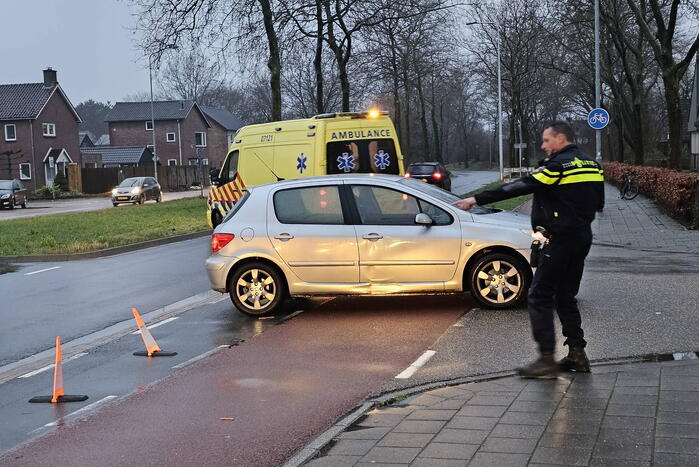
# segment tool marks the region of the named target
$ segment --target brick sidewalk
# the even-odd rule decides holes
[[[308,466],[365,466],[392,465],[431,466],[525,466],[550,465],[607,466],[699,466],[699,360],[683,360],[658,363],[638,363],[593,367],[593,374],[565,375],[555,380],[527,380],[511,377],[432,390],[390,406],[372,410],[327,445],[322,456],[307,462]]]
[[[619,193],[616,187],[605,182],[605,207],[602,213],[598,213],[592,225],[595,243],[657,251],[699,253],[699,230],[688,230],[681,224],[662,212],[653,201],[641,195],[632,200],[625,200],[619,199]],[[527,202],[516,210],[523,213],[531,213],[531,202]]]

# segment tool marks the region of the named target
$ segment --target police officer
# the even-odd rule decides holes
[[[535,362],[518,369],[519,376],[530,378],[552,378],[557,376],[559,369],[566,371],[589,372],[590,368],[585,351],[586,343],[576,298],[583,273],[584,261],[590,249],[592,238],[591,223],[594,219],[596,211],[601,211],[604,205],[603,172],[599,164],[578,150],[572,129],[566,122],[556,121],[546,126],[541,147],[548,155],[533,174],[454,203],[458,207],[466,211],[476,204],[482,205],[527,194],[534,193],[531,217],[533,229],[543,231],[548,239],[541,252],[528,297],[528,306],[534,339],[538,345],[540,356]],[[554,307],[558,314],[569,351],[568,356],[558,362],[554,361],[555,339],[553,316]]]

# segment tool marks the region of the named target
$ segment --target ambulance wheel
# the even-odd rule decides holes
[[[223,217],[218,209],[213,209],[211,215],[211,221],[214,228],[215,228],[223,221]]]

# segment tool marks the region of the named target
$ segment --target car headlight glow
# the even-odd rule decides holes
[[[111,191],[112,195],[116,195],[118,192],[117,188],[115,188]]]
[[[9,194],[4,194],[3,196],[2,194],[2,199],[5,199],[10,198],[11,195]]]

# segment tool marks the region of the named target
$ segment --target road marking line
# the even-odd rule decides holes
[[[119,396],[113,395],[109,395],[97,401],[87,405],[79,409],[56,421],[45,424],[42,428],[46,428],[56,426],[61,422],[65,422],[70,420],[76,417],[80,414],[91,410],[109,401],[118,397]]]
[[[26,276],[28,276],[44,272],[61,268],[60,266],[56,266],[28,273],[23,274]]]
[[[178,319],[178,317],[172,317],[170,318],[169,318],[151,325],[148,325],[147,328],[149,330],[168,323]],[[138,330],[130,334],[135,335],[142,333],[140,332],[142,331]]]
[[[220,345],[216,347],[216,348],[194,357],[186,361],[172,367],[172,369],[179,369],[189,365],[195,362],[205,358],[215,353],[221,349],[229,347],[228,345]]]
[[[54,368],[55,364],[51,364],[46,366],[28,373],[18,376],[18,378],[28,378],[35,375]],[[63,363],[66,363],[70,361],[74,360],[87,354],[87,352],[82,352],[64,360],[63,359]]]
[[[395,376],[395,379],[408,379],[434,355],[437,352],[432,350],[427,350],[414,362],[401,373]]]

